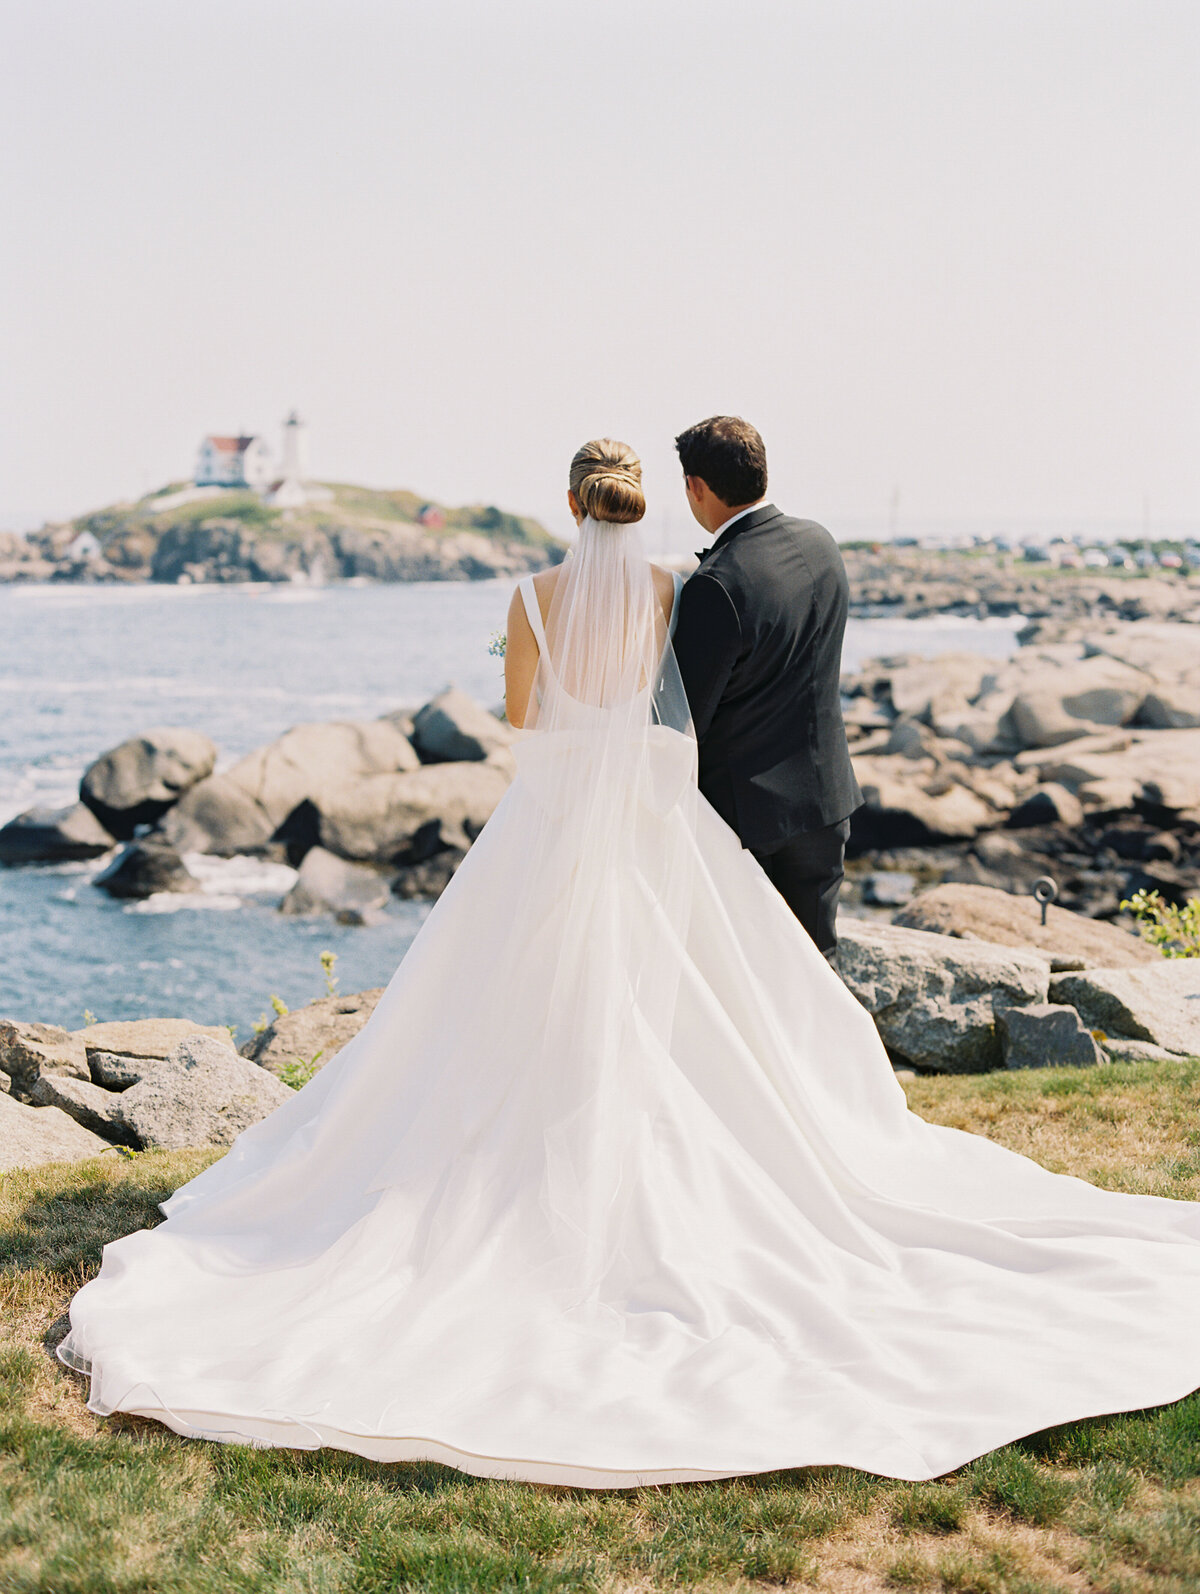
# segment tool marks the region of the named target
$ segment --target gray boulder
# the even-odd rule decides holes
[[[94,1051],[87,1054],[93,1082],[109,1092],[123,1091],[143,1078],[156,1065],[156,1061],[104,1051]]]
[[[1037,952],[954,938],[923,931],[843,918],[839,923],[838,967],[848,987],[874,1017],[881,1036],[891,1055],[920,1068],[957,1073],[984,1072],[1004,1066],[997,1021],[997,1009],[1047,1001],[1050,975],[1049,958]]]
[[[1159,686],[1145,697],[1138,715],[1138,724],[1157,729],[1179,729],[1200,727],[1200,687],[1182,683]]]
[[[166,1060],[120,1096],[122,1119],[144,1148],[179,1149],[190,1146],[231,1144],[240,1133],[291,1097],[291,1091],[272,1075],[239,1055],[231,1046],[204,1036],[193,1036],[181,1042]]]
[[[119,839],[131,839],[137,825],[154,823],[189,788],[211,773],[216,760],[216,747],[205,735],[187,728],[168,727],[152,729],[108,751],[86,768],[79,794],[104,827]]]
[[[1106,655],[1096,655],[1054,671],[1038,670],[1037,682],[1017,692],[1005,718],[1004,729],[1021,748],[1045,748],[1067,742],[1106,726],[1120,726],[1129,723],[1137,714],[1148,691],[1155,685],[1153,679],[1139,670]]]
[[[853,760],[865,801],[852,817],[852,839],[858,850],[929,845],[948,840],[972,839],[980,830],[999,822],[999,816],[986,802],[964,786],[947,782],[947,789],[932,795],[912,776],[902,777],[895,765],[908,760],[865,758]]]
[[[902,756],[911,760],[931,756],[937,745],[938,738],[929,727],[914,719],[902,718],[894,723],[881,749],[884,754]]]
[[[326,799],[320,819],[320,844],[340,857],[387,866],[420,862],[449,847],[464,850],[475,839],[506,791],[510,780],[505,772],[492,762],[459,762],[430,766],[408,773],[375,775],[343,786]]]
[[[78,1038],[58,1026],[0,1020],[0,1068],[11,1081],[11,1093],[19,1100],[28,1101],[35,1082],[40,1074],[52,1074],[84,1080],[90,1079],[85,1048]]]
[[[64,1076],[43,1074],[35,1082],[29,1098],[34,1106],[59,1108],[87,1129],[111,1142],[135,1145],[136,1140],[124,1122],[120,1096],[91,1082]]]
[[[216,774],[197,784],[168,812],[160,826],[163,840],[181,853],[198,852],[224,856],[253,853],[267,847],[277,827],[249,793],[226,774]]]
[[[935,716],[958,712],[978,696],[994,666],[992,662],[974,654],[944,654],[934,659],[913,660],[893,669],[890,674],[889,691],[892,704],[898,714],[929,722]]]
[[[421,759],[425,763],[472,761],[482,760],[499,748],[508,746],[514,738],[513,730],[459,689],[451,686],[418,711],[413,722],[412,741]]]
[[[20,814],[0,828],[0,864],[78,861],[102,855],[115,845],[115,840],[85,804],[80,802],[61,809],[35,808]]]
[[[399,898],[409,900],[437,899],[446,887],[466,855],[463,850],[451,848],[442,851],[423,861],[400,869],[393,880],[392,891]]]
[[[383,993],[383,987],[358,993],[332,996],[315,1000],[304,1007],[276,1018],[274,1022],[241,1048],[242,1055],[273,1074],[296,1064],[315,1064],[318,1069],[330,1061],[365,1025]]]
[[[281,826],[303,800],[317,801],[331,783],[339,784],[377,773],[389,773],[418,768],[419,761],[410,741],[388,720],[361,722],[309,723],[292,728],[277,740],[249,754],[228,772],[229,779],[257,802],[275,828]]]
[[[0,1171],[33,1167],[52,1162],[80,1161],[109,1150],[108,1142],[83,1127],[59,1108],[29,1106],[7,1095],[0,1094]]]
[[[201,883],[187,868],[179,852],[161,837],[151,835],[127,844],[110,865],[94,877],[93,884],[118,899],[144,899],[161,892],[190,893],[202,890]]]
[[[340,923],[351,925],[369,925],[379,922],[389,897],[389,882],[378,871],[368,866],[348,861],[318,846],[308,851],[300,866],[297,879],[280,904],[280,910],[284,915],[299,916],[330,914]]]
[[[861,885],[863,902],[868,905],[882,907],[900,907],[911,901],[915,888],[915,878],[912,874],[900,871],[875,871],[863,877]]]
[[[1047,783],[1034,788],[1009,814],[1008,824],[1010,828],[1027,828],[1048,825],[1062,825],[1074,829],[1083,823],[1084,813],[1082,804],[1077,796],[1061,784]]]
[[[164,822],[163,836],[181,851],[199,851],[223,855],[260,850],[276,838],[297,842],[300,853],[316,840],[318,817],[328,793],[374,775],[419,769],[419,759],[409,739],[388,718],[366,722],[309,723],[294,727],[275,741],[252,752],[227,771],[198,785]]]
[[[411,741],[414,728],[416,709],[399,708],[378,716],[379,720],[390,725]]]
[[[1020,1069],[1065,1066],[1092,1066],[1104,1061],[1104,1053],[1073,1007],[1048,1003],[1037,1003],[1023,1007],[999,1008],[997,1013],[1004,1065],[1010,1069]]]
[[[1181,1055],[1148,1042],[1110,1035],[1106,1032],[1102,1032],[1105,1036],[1103,1049],[1109,1060],[1120,1062],[1149,1062],[1153,1063],[1178,1061]]]
[[[106,1054],[116,1054],[126,1063],[142,1060],[153,1062],[165,1059],[185,1040],[195,1036],[205,1036],[224,1044],[230,1044],[229,1030],[219,1026],[204,1026],[181,1018],[149,1018],[96,1023],[76,1031],[69,1037],[84,1049],[91,1077],[104,1086],[108,1082],[97,1069],[97,1057]]]
[[[1140,968],[1093,968],[1054,977],[1050,989],[1051,1000],[1075,1007],[1088,1027],[1111,1036],[1150,1043],[1175,1054],[1200,1056],[1200,958],[1163,959]]]
[[[1017,895],[985,885],[945,882],[918,895],[895,916],[895,925],[955,937],[1039,951],[1049,959],[1054,972],[1098,966],[1112,968],[1162,964],[1162,954],[1147,942],[1111,924],[1086,918],[1051,904],[1043,926],[1040,906],[1030,895]]]

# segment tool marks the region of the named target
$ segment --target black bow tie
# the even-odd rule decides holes
[[[695,556],[699,561],[703,561],[711,551],[711,548],[700,549],[695,551]]]

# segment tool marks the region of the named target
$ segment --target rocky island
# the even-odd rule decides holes
[[[407,490],[379,490],[348,484],[319,484],[306,503],[282,508],[249,488],[198,487],[176,482],[135,502],[119,504],[23,535],[0,532],[0,581],[215,583],[359,580],[378,581],[472,580],[517,576],[560,561],[565,549],[538,521],[489,506],[445,507]]]

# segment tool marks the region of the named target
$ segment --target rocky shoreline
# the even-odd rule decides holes
[[[874,660],[843,679],[846,723],[864,802],[852,820],[844,904],[869,915],[902,908],[915,892],[943,882],[986,886],[1021,895],[1049,876],[1059,905],[1096,920],[1118,919],[1123,901],[1144,890],[1177,905],[1200,893],[1200,626],[1174,620],[1056,622],[1056,640],[1033,639],[1004,661],[959,652],[929,659],[909,654]],[[189,727],[156,727],[101,754],[85,771],[77,803],[60,810],[29,809],[0,828],[0,863],[12,866],[103,858],[95,884],[114,896],[132,898],[203,889],[188,858],[249,856],[287,865],[299,872],[280,907],[286,914],[332,913],[346,923],[371,923],[389,897],[436,897],[506,790],[513,773],[512,731],[502,719],[452,687],[416,711],[398,709],[371,721],[302,724],[223,769],[210,738]]]
[[[1057,908],[1045,926],[1034,903],[988,888],[949,885],[918,896],[905,923],[842,922],[841,969],[848,986],[873,1016],[897,1073],[936,1072],[969,1073],[1066,1065],[1087,1067],[1111,1061],[1166,1061],[1200,1054],[1200,959],[1170,959],[1112,925],[1095,924]],[[237,1051],[229,1031],[176,1018],[96,1023],[72,1032],[47,1024],[0,1019],[0,1170],[129,1151],[227,1145],[333,1060],[371,1017],[382,990],[328,995],[292,1013],[285,1010]]]
[[[216,769],[218,750],[208,737],[190,728],[159,726],[104,752],[83,773],[78,802],[64,809],[29,809],[0,828],[0,865],[22,866],[104,858],[93,884],[116,898],[146,899],[163,892],[197,892],[203,888],[188,859],[245,856],[291,865],[299,873],[278,907],[287,915],[330,914],[344,924],[371,924],[381,915],[390,893],[407,898],[438,895],[503,795],[514,773],[511,727],[465,694],[451,687],[414,712],[398,710],[371,721],[299,725],[220,772]]]
[[[855,765],[866,801],[852,822],[849,902],[900,907],[911,890],[943,880],[1026,891],[1040,875],[1054,878],[1060,904],[1095,918],[1117,918],[1121,902],[1140,890],[1155,890],[1172,903],[1200,893],[1200,625],[1171,621],[1098,622],[1057,622],[1055,641],[1031,640],[1006,662],[961,653],[930,660],[906,656],[874,661],[845,680],[846,715]]]
[[[896,544],[849,545],[842,548],[851,588],[851,613],[860,618],[1010,618],[1018,615],[1026,620],[1025,639],[1056,640],[1056,625],[1114,620],[1200,620],[1200,573],[1182,562],[1179,568],[1088,570],[1058,567],[1048,561],[1031,561],[1016,552],[992,548],[931,550]]]

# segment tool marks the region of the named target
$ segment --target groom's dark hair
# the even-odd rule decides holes
[[[721,501],[731,506],[748,503],[764,497],[767,485],[767,467],[764,443],[758,431],[745,420],[734,416],[715,416],[689,427],[674,439],[684,474],[701,478]]]

